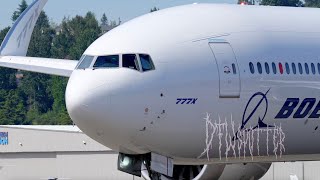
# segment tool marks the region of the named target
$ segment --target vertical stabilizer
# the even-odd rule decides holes
[[[31,37],[34,27],[39,16],[43,8],[47,2],[49,0],[35,0],[20,16],[16,21],[12,27],[7,34],[1,45],[0,50],[0,55],[3,56],[26,56]]]

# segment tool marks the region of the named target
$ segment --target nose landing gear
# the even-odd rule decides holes
[[[152,153],[141,155],[131,155],[120,153],[119,152],[118,161],[118,170],[122,171],[126,173],[141,177],[141,175],[144,179],[149,180],[172,180],[175,179],[169,176],[173,176],[173,166],[172,159],[159,155]]]

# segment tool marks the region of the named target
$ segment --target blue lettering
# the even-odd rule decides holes
[[[180,104],[184,104],[187,100],[188,99],[182,99],[182,103]]]
[[[275,119],[283,119],[287,118],[293,113],[294,109],[298,104],[299,102],[299,98],[287,98],[287,99],[282,108],[276,116]]]
[[[198,99],[199,98],[194,98],[196,99],[193,99],[191,104],[196,104],[196,102]]]
[[[320,114],[317,113],[320,111],[320,100],[319,102],[316,106],[312,113],[309,117],[310,118],[319,118],[320,116]]]
[[[178,98],[176,102],[176,104],[196,104],[196,101],[199,99],[197,98]]]
[[[193,99],[191,98],[189,98],[187,104],[190,104],[191,103]]]
[[[314,105],[316,101],[316,99],[314,98],[307,98],[303,100],[303,101],[294,115],[293,118],[303,118],[307,116],[307,115],[310,111]],[[308,106],[307,107],[307,108],[304,107]]]

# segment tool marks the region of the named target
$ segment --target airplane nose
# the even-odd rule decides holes
[[[87,81],[81,78],[75,77],[77,78],[70,77],[66,91],[66,102],[68,113],[73,121],[82,131],[93,139],[114,150],[123,151],[130,153],[136,152],[135,146],[130,144],[133,138],[136,134],[138,130],[134,127],[132,127],[138,123],[133,123],[129,118],[123,118],[123,112],[121,113],[121,109],[117,108],[117,101],[113,101],[113,105],[111,100],[115,93],[112,88],[117,85],[107,81],[105,83],[97,82],[93,79]]]
[[[102,117],[101,113],[105,113],[106,109],[110,108],[110,93],[106,87],[108,86],[108,81],[97,81],[93,78],[80,76],[78,75],[74,77],[70,77],[67,87],[66,92],[66,104],[68,112],[71,118],[74,122],[80,129],[86,133],[86,131],[91,132],[97,131],[101,127],[103,126],[101,118]]]

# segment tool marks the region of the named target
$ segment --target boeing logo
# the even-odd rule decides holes
[[[260,92],[258,92],[251,96],[245,108],[242,118],[242,124],[240,128],[240,131],[246,131],[248,132],[254,130],[258,128],[270,128],[274,127],[265,123],[264,122],[265,118],[268,111],[268,107],[269,105],[267,97],[268,92],[269,94],[270,88],[266,93]],[[261,108],[262,109],[264,113],[256,119],[254,119],[252,118],[259,108]],[[256,123],[256,125],[255,126],[248,129],[246,126],[247,125],[249,121],[255,121]],[[248,109],[248,107],[255,101],[253,100],[258,100],[256,104],[252,105],[255,107],[251,110]],[[233,136],[233,140],[238,140],[239,136],[238,138],[239,131],[237,132],[236,132],[234,138]]]
[[[303,99],[299,107],[298,106],[300,99],[298,98],[287,98],[287,99],[283,106],[276,116],[275,119],[284,119],[289,118],[293,113],[293,118],[297,119],[298,118],[306,118],[304,117],[313,118],[319,118],[320,116],[320,100],[316,105],[316,98],[307,98]],[[296,107],[298,107],[296,111],[295,110]],[[310,111],[312,113],[309,115]],[[314,107],[315,107],[314,110],[313,108]],[[313,111],[311,111],[312,109],[313,109]]]

